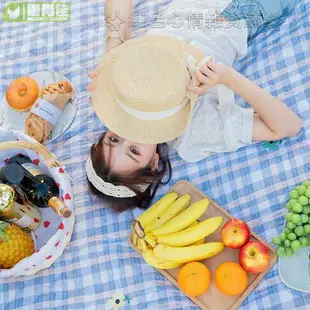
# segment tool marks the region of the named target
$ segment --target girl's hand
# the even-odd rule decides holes
[[[232,68],[226,65],[222,64],[216,64],[213,62],[209,62],[201,67],[195,74],[197,80],[200,85],[195,87],[191,86],[188,87],[188,90],[192,92],[200,95],[204,93],[209,89],[213,87],[218,84],[222,84],[227,85],[230,80]]]
[[[107,52],[112,49],[122,44],[122,41],[114,38],[111,38],[106,44],[106,48]],[[95,71],[92,71],[88,73],[88,77],[91,79],[92,79],[99,75],[99,73]],[[91,92],[94,90],[94,86],[92,82],[87,86],[87,91],[90,92]],[[88,101],[91,105],[92,101],[91,96],[89,96]]]
[[[99,75],[99,72],[94,71],[90,71],[92,72],[89,72],[88,77],[92,79]],[[87,90],[88,92],[92,92],[94,89],[94,85],[91,80],[91,83],[87,86]],[[89,96],[88,101],[91,105],[92,101],[91,96]]]

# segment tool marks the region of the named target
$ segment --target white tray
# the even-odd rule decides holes
[[[24,125],[25,121],[30,111],[22,112],[17,112],[10,107],[7,103],[5,96],[4,96],[0,104],[0,126],[5,129],[14,130],[19,130],[24,132]],[[75,117],[77,111],[76,96],[76,92],[73,86],[74,92],[74,97],[70,99],[66,105],[60,118],[45,143],[46,144],[56,139],[60,136],[69,128],[73,121]],[[65,76],[59,73],[46,71],[38,72],[27,75],[37,81],[41,89],[42,88],[47,85],[59,81],[64,80],[68,80],[72,84]]]

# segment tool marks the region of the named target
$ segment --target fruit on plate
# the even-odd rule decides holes
[[[266,271],[269,267],[271,258],[269,249],[262,243],[258,241],[250,241],[242,247],[239,252],[239,262],[242,267],[248,272],[254,273],[258,273]]]
[[[26,232],[17,226],[18,225],[8,223],[0,220],[0,268],[7,269],[13,268],[18,262],[34,253],[34,243],[31,236]]]
[[[160,244],[171,246],[178,247],[186,246],[199,241],[199,240],[203,239],[208,236],[214,232],[219,228],[223,221],[223,217],[214,217],[205,220],[199,223],[193,227],[190,227],[186,229],[172,234],[164,235],[156,237],[156,242]]]
[[[188,227],[195,221],[199,219],[206,210],[209,204],[209,200],[207,199],[203,199],[193,204],[184,211],[169,221],[151,232],[153,236],[160,236],[174,233],[182,230]]]
[[[163,197],[146,211],[139,216],[139,217],[135,220],[139,222],[143,229],[146,225],[156,220],[157,217],[166,209],[178,198],[178,194],[174,193],[169,193]]]
[[[271,238],[273,243],[278,246],[276,253],[278,257],[285,256],[293,256],[295,251],[299,250],[301,247],[310,245],[310,181],[305,181],[290,192],[290,200],[286,205],[287,213],[285,216],[286,222],[286,226],[283,233],[278,237]]]
[[[147,249],[147,250],[142,252],[142,255],[146,263],[158,269],[173,269],[178,267],[182,265],[182,263],[177,263],[173,261],[167,260],[161,260],[157,258],[154,254],[152,249]]]
[[[244,292],[247,287],[248,283],[248,277],[246,272],[239,264],[232,262],[225,262],[218,266],[215,272],[214,278],[216,286],[221,293],[228,296],[233,296],[238,295]]]
[[[210,285],[211,278],[209,269],[203,264],[199,262],[192,262],[188,263],[182,267],[178,274],[177,282],[179,287],[187,296],[192,297],[196,297],[201,295],[207,291]]]
[[[144,239],[138,239],[138,242],[137,247],[142,251],[146,251],[148,249],[147,246],[147,245]]]
[[[220,253],[224,250],[224,244],[220,242],[210,242],[201,245],[197,245],[184,247],[173,247],[167,246],[160,244],[153,249],[155,256],[159,259],[164,261],[169,260],[180,263],[184,263],[206,259],[216,255]]]
[[[220,242],[215,242],[205,243],[205,237],[213,233],[222,223],[223,217],[212,217],[201,222],[197,221],[206,210],[209,204],[209,199],[203,199],[189,206],[191,195],[185,195],[177,199],[178,195],[174,193],[170,193],[163,197],[148,210],[141,214],[137,219],[133,221],[131,228],[132,229],[131,240],[135,247],[142,251],[142,255],[147,263],[158,269],[172,269],[177,267],[184,263],[200,260],[219,254],[224,248],[224,244]]]
[[[204,238],[202,239],[201,239],[196,242],[189,245],[190,246],[195,245],[199,245],[204,244],[205,240]]]
[[[145,235],[144,238],[143,238],[149,247],[153,248],[155,247],[157,243],[156,244],[156,240],[153,236],[149,235]]]
[[[198,241],[191,244],[190,243],[190,247],[192,245],[199,245],[204,243],[205,242],[205,238],[203,238],[199,240]],[[196,221],[192,223],[189,227],[194,227],[199,224],[199,221]]]
[[[132,243],[136,246],[138,245],[138,240],[139,238],[136,232],[134,231],[132,231],[131,239]]]
[[[149,246],[154,247],[156,246],[156,242],[154,238],[154,237],[145,235],[144,238],[139,238],[138,234],[136,233],[135,229],[132,228],[132,232],[131,239],[132,243],[139,249],[142,250],[147,249],[147,245],[151,245]]]
[[[179,198],[173,203],[164,211],[153,221],[147,225],[144,229],[146,233],[150,232],[164,224],[182,212],[189,206],[191,198],[191,195],[187,194]]]
[[[162,243],[157,239],[160,237],[164,237],[167,233],[173,235],[166,238],[167,242],[163,244],[175,246],[183,246],[195,243],[204,238],[218,228],[217,222],[223,220],[220,218],[213,220],[208,220],[211,225],[209,228],[208,223],[201,224],[203,223],[197,224],[197,220],[204,212],[208,208],[209,200],[205,199],[195,203],[176,216],[147,234],[141,224],[141,217],[143,220],[143,214],[136,220],[133,221],[132,225],[132,229],[137,234],[138,238],[144,239],[147,243],[147,244],[153,248],[158,243]],[[182,204],[187,205],[189,197],[184,196],[179,199],[184,198]],[[195,222],[197,227],[187,230],[185,229],[191,227]],[[180,231],[180,236],[172,234]],[[164,213],[171,208],[169,206],[163,213]],[[180,240],[185,236],[188,236],[184,240]],[[152,212],[156,213],[155,208]],[[186,231],[182,231],[184,228]]]
[[[39,97],[39,93],[40,91],[38,83],[33,79],[29,77],[21,77],[14,80],[9,86],[6,92],[6,100],[9,106],[15,110],[19,112],[28,111]]]
[[[249,241],[251,236],[251,232],[249,227],[244,221],[237,219],[231,219],[224,225],[221,231],[222,242],[229,248],[238,249],[240,248]]]

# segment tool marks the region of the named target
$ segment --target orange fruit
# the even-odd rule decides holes
[[[190,262],[183,266],[179,272],[178,277],[178,284],[180,289],[187,295],[191,297],[195,297],[200,295],[206,292],[210,285],[210,272],[208,268],[204,264],[197,262]]]
[[[248,281],[248,277],[246,272],[239,264],[232,262],[225,262],[217,267],[215,271],[215,283],[220,292],[225,295],[232,296],[240,294],[247,288]]]

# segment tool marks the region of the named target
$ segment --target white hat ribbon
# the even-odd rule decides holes
[[[158,120],[166,118],[176,114],[178,112],[189,102],[189,98],[187,96],[181,104],[171,109],[157,112],[145,112],[132,109],[126,106],[115,96],[116,101],[121,108],[128,114],[138,119],[143,120],[150,120],[150,121],[154,120]]]

